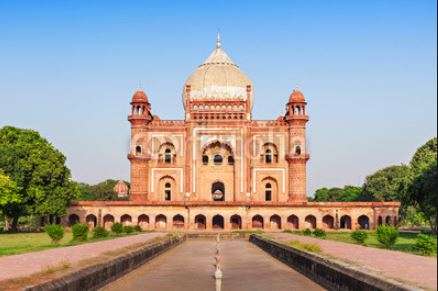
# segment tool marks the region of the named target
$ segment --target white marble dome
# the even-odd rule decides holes
[[[184,102],[187,98],[191,100],[232,100],[249,101],[251,108],[253,101],[252,103],[253,88],[251,80],[243,73],[222,48],[219,36],[218,37],[216,47],[210,55],[189,77],[185,82],[184,89],[188,85],[190,85],[190,94],[186,94],[185,89],[183,93]],[[251,90],[248,97],[247,86],[251,86]]]

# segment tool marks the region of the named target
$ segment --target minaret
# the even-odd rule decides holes
[[[306,164],[309,158],[306,146],[306,124],[309,119],[307,115],[306,108],[307,103],[303,94],[299,90],[294,89],[290,96],[289,101],[286,106],[286,112],[285,119],[289,126],[289,149],[286,158],[289,165],[289,202],[303,202],[307,201],[307,192],[306,187],[307,181],[306,168]]]
[[[148,199],[147,195],[150,154],[146,152],[146,145],[141,143],[141,141],[147,140],[141,137],[145,134],[143,128],[147,126],[148,123],[152,121],[151,107],[146,94],[142,91],[136,91],[132,97],[131,106],[131,113],[128,117],[128,119],[131,124],[131,147],[130,152],[128,155],[131,165],[131,177],[130,200],[137,201],[143,201]]]

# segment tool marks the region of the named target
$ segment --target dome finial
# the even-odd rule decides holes
[[[222,44],[221,43],[221,39],[220,32],[218,29],[217,33],[216,42],[216,48],[221,48]]]

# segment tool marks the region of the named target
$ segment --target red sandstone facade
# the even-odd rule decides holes
[[[399,202],[319,203],[307,202],[307,183],[306,164],[310,156],[306,145],[307,103],[303,94],[294,89],[286,103],[285,114],[274,120],[252,120],[253,84],[224,51],[218,38],[216,47],[212,53],[187,80],[182,91],[185,120],[163,120],[152,114],[152,108],[144,91],[136,91],[131,100],[131,110],[128,119],[131,124],[131,149],[128,155],[131,165],[131,185],[129,201],[79,201],[69,208],[69,222],[85,221],[91,225],[103,225],[109,227],[115,220],[127,224],[137,224],[146,229],[184,229],[193,230],[262,228],[267,229],[299,229],[306,228],[343,229],[372,228],[381,222],[396,223],[399,206]]]

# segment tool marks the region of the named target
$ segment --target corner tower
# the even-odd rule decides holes
[[[152,121],[153,117],[151,113],[151,107],[146,94],[142,91],[136,91],[132,97],[131,106],[131,113],[128,117],[128,119],[131,124],[131,147],[130,152],[128,155],[131,165],[131,181],[130,200],[139,201],[147,200],[148,174],[149,169],[150,155],[146,152],[143,135],[144,133],[144,128]]]
[[[307,113],[306,107],[307,103],[303,94],[299,90],[294,89],[289,98],[289,101],[286,106],[286,113],[284,118],[289,126],[288,130],[289,136],[289,149],[286,158],[288,162],[289,170],[289,201],[294,202],[303,202],[307,201],[307,188],[306,190],[307,181],[306,166],[309,156],[306,145],[306,125],[309,119]]]

